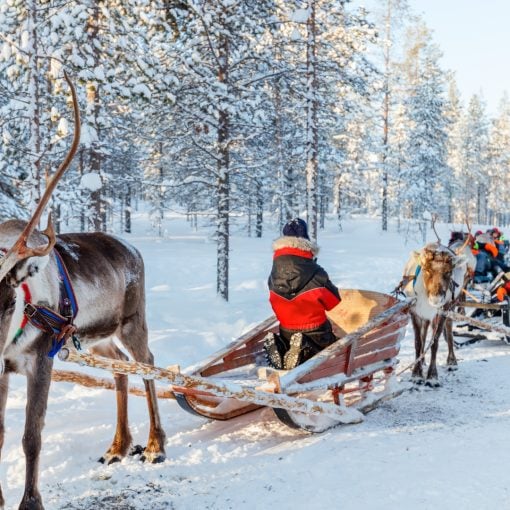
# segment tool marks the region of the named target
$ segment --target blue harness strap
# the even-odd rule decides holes
[[[54,250],[57,266],[59,271],[60,287],[60,310],[65,317],[69,317],[73,321],[79,310],[77,302],[67,269],[60,255],[57,250]]]
[[[418,276],[421,271],[421,265],[417,265],[415,272],[414,278],[413,281],[413,289],[414,289],[416,282]]]
[[[29,322],[37,328],[51,335],[52,339],[52,346],[48,354],[52,359],[59,351],[65,343],[69,335],[74,331],[73,322],[79,310],[75,294],[65,265],[59,253],[55,250],[53,250],[59,274],[60,293],[59,304],[59,313],[44,306],[27,303],[25,306],[24,312]]]

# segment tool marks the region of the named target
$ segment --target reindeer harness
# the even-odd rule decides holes
[[[47,356],[54,358],[70,336],[75,344],[78,348],[79,342],[73,335],[76,329],[73,323],[79,309],[70,278],[64,263],[56,248],[53,251],[57,265],[59,276],[60,295],[59,302],[59,313],[47,307],[40,305],[34,305],[31,301],[31,294],[27,283],[22,283],[21,287],[24,294],[24,299],[25,303],[23,320],[14,337],[14,343],[23,334],[25,326],[28,322],[42,331],[52,336],[52,346]]]

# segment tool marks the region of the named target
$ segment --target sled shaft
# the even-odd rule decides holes
[[[62,354],[62,360],[69,361],[97,368],[101,368],[115,373],[132,374],[140,376],[146,379],[154,379],[165,380],[171,383],[175,392],[179,393],[180,388],[185,392],[190,393],[194,391],[224,398],[230,398],[272,408],[282,408],[290,411],[301,412],[311,415],[323,415],[337,420],[342,423],[357,423],[363,420],[363,415],[356,410],[331,404],[280,394],[271,393],[230,383],[226,384],[221,382],[194,376],[190,376],[137,362],[131,362],[120,360],[115,360],[99,356],[86,354],[71,350],[65,349]]]
[[[459,313],[451,311],[439,311],[442,315],[455,321],[467,322],[479,328],[488,330],[492,330],[505,335],[506,336],[510,336],[510,328],[502,325],[495,325],[463,315]]]

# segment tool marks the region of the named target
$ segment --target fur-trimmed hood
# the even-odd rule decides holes
[[[273,251],[276,251],[285,248],[294,248],[310,252],[311,252],[315,258],[319,252],[319,248],[316,243],[310,240],[304,238],[289,236],[282,236],[274,241],[272,245]]]

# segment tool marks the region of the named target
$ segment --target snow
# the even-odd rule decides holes
[[[140,83],[136,85],[135,85],[132,90],[134,94],[138,94],[143,96],[147,99],[151,99],[151,93],[149,89],[146,84]]]
[[[90,192],[94,192],[102,188],[102,183],[100,175],[96,172],[89,172],[91,173],[84,174],[81,178],[79,187],[82,189],[86,189],[90,191]]]
[[[297,9],[289,14],[289,20],[296,23],[307,23],[308,19],[310,15],[310,10],[308,9]]]
[[[507,385],[510,347],[494,339],[458,349],[459,371],[445,371],[446,346],[442,342],[439,353],[440,389],[419,388],[395,398],[366,416],[364,423],[337,427],[319,435],[288,428],[277,420],[268,408],[226,422],[210,422],[182,411],[173,400],[160,400],[160,412],[167,436],[167,462],[147,466],[133,456],[109,467],[96,462],[108,447],[115,431],[114,393],[107,390],[88,389],[67,383],[54,383],[51,388],[41,456],[40,487],[47,509],[226,509],[294,509],[391,510],[404,507],[416,510],[461,508],[465,510],[507,508],[510,504],[510,484],[506,468],[509,454],[510,396]],[[125,237],[145,256],[149,344],[159,367],[179,363],[183,369],[204,359],[270,315],[266,282],[271,264],[271,245],[277,231],[265,232],[262,239],[232,236],[230,302],[225,304],[215,293],[216,245],[210,242],[206,226],[196,231],[177,215],[165,217],[164,230],[170,234],[161,240],[152,234],[147,217],[133,214],[134,234]],[[341,233],[331,221],[319,237],[319,262],[341,287],[391,291],[399,281],[410,251],[421,247],[417,241],[407,244],[395,232],[381,233],[379,221],[362,219],[343,221]],[[0,470],[7,510],[18,507],[24,484],[24,459],[21,445],[25,407],[25,378],[13,375],[6,417],[6,435]],[[145,399],[130,396],[131,429],[135,443],[144,444],[149,431]],[[401,367],[407,366],[415,356],[410,326],[400,352]],[[86,370],[57,361],[57,369]],[[447,225],[435,226],[443,239],[448,237]],[[104,377],[109,375],[89,368],[88,372]],[[435,241],[435,235],[429,230],[427,241]]]

